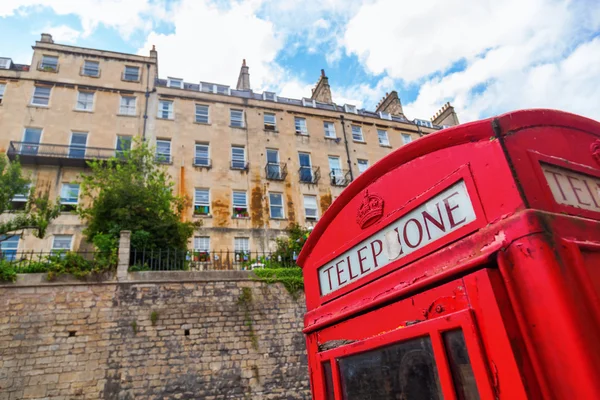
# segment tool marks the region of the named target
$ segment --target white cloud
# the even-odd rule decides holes
[[[60,43],[75,43],[82,33],[66,25],[60,25],[58,26],[47,26],[41,31],[45,33],[49,33],[53,36],[53,40]]]

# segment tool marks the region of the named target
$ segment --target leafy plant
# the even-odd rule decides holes
[[[150,319],[153,326],[155,326],[157,322],[159,317],[159,313],[156,311],[152,311],[150,315]]]
[[[303,280],[302,269],[298,267],[292,268],[264,268],[252,270],[256,277],[256,279],[270,284],[279,282],[283,284],[287,291],[291,294],[293,298],[297,298],[300,291],[304,290],[304,284]]]
[[[0,260],[0,281],[5,282],[13,282],[15,281],[17,276],[17,272],[14,267],[13,264],[5,260]]]

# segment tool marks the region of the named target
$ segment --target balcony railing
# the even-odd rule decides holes
[[[173,158],[171,155],[165,154],[156,154],[155,159],[157,163],[164,164],[172,164],[173,162]]]
[[[80,167],[85,167],[88,161],[102,159],[108,159],[116,155],[115,149],[108,148],[86,147],[74,145],[68,145],[50,144],[27,142],[19,142],[11,141],[7,153],[9,159],[13,160],[18,157],[21,164],[54,165]]]
[[[244,171],[248,170],[249,166],[249,165],[247,162],[239,160],[233,160],[235,161],[231,161],[230,168],[233,170],[240,170]]]
[[[212,167],[212,163],[210,158],[202,157],[194,157],[193,160],[193,165],[196,167],[206,168],[210,168]]]
[[[320,178],[320,168],[318,167],[303,166],[299,168],[299,179],[301,183],[313,184],[317,184]]]
[[[287,163],[274,163],[270,162],[265,165],[266,178],[270,180],[278,180],[280,181],[285,179],[287,175]]]
[[[351,181],[350,174],[350,170],[334,169],[330,172],[330,181],[332,186],[347,186],[350,182]]]

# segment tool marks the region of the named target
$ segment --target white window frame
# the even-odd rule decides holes
[[[357,159],[357,165],[359,173],[360,174],[361,174],[369,168],[369,164],[368,160],[364,159]],[[361,168],[362,167],[364,168]]]
[[[249,218],[247,191],[237,190],[232,190],[232,218]],[[235,209],[243,209],[247,216],[239,216],[235,214],[233,214],[234,210]],[[243,204],[238,201],[236,205],[236,193],[238,196],[243,194],[244,198],[244,202]]]
[[[199,166],[208,167],[211,165],[210,154],[210,144],[208,143],[195,143],[194,154],[194,166]],[[198,156],[198,151],[199,147],[206,147],[206,157],[203,157]],[[198,163],[198,159],[203,159],[205,158],[206,162],[204,163]]]
[[[78,111],[92,112],[94,108],[95,96],[95,92],[88,91],[78,90],[77,94],[76,105],[75,109]],[[84,101],[80,100],[82,95],[86,96],[85,97]],[[89,101],[89,95],[91,95],[91,101]]]
[[[52,72],[57,72],[59,67],[59,58],[58,56],[50,55],[42,55],[42,59],[40,62],[40,69],[44,71],[45,71],[44,67],[50,67],[52,70]],[[46,59],[56,59],[56,63],[46,63]]]
[[[362,132],[362,127],[358,125],[351,125],[351,129],[352,137],[354,142],[359,142],[363,143],[365,142],[364,137],[363,130]],[[358,129],[357,133],[356,131],[355,133],[355,129]],[[358,139],[356,138],[359,137]]]
[[[379,115],[381,119],[392,120],[392,117],[390,113],[386,112],[379,112]]]
[[[303,202],[305,214],[305,218],[311,220],[317,220],[318,218],[317,196],[315,195],[305,195],[307,194],[303,195]],[[309,213],[308,210],[313,210],[313,208],[311,208],[307,207],[307,199],[311,199],[311,203],[314,199],[314,213],[312,212]]]
[[[250,253],[250,238],[248,237],[235,237],[234,240],[234,252],[237,253]],[[240,260],[235,260],[238,261]]]
[[[31,100],[30,104],[35,106],[42,107],[49,107],[50,97],[51,99],[52,87],[50,86],[35,86],[34,89]],[[48,93],[47,97],[44,95],[36,94],[37,89],[48,89]],[[46,99],[46,103],[36,103],[35,101],[37,96],[38,99]]]
[[[270,218],[273,219],[285,219],[285,211],[284,206],[283,193],[277,192],[269,192],[269,208]],[[273,196],[279,196],[280,202],[281,200],[280,204],[274,204],[272,195]],[[275,209],[280,209],[281,211],[281,215],[279,216],[274,216],[273,214],[273,210]]]
[[[3,82],[0,82],[0,104],[2,104],[4,96],[6,90],[7,84]]]
[[[263,100],[277,102],[277,96],[275,92],[263,92]]]
[[[295,127],[295,131],[297,135],[309,136],[308,135],[307,123],[306,118],[300,117],[294,117]]]
[[[98,61],[88,60],[84,60],[84,63],[82,67],[82,73],[80,73],[84,76],[93,77],[99,77],[100,75],[100,68],[99,63]],[[95,76],[94,74],[85,73],[87,69],[89,72],[88,66],[88,64],[95,64],[97,67]]]
[[[71,131],[69,147],[69,157],[71,157],[71,149],[79,150],[83,150],[83,155],[85,158],[85,153],[88,146],[87,145],[88,140],[89,136],[89,132],[81,131]],[[86,140],[84,144],[75,144],[73,143],[73,139],[75,135],[85,135]]]
[[[277,130],[277,122],[276,124],[277,117],[275,113],[264,113],[263,118],[264,126],[264,130],[275,131]],[[268,122],[267,120],[267,116],[272,117],[272,122]]]
[[[233,169],[246,169],[247,164],[246,157],[245,147],[243,146],[232,145],[231,148],[231,165]],[[242,149],[242,152],[243,156],[241,159],[238,154],[234,156],[234,149]],[[235,166],[234,163],[237,162],[243,162],[243,167]]]
[[[163,99],[159,99],[158,107],[157,118],[162,119],[170,120],[174,120],[174,101],[170,100]],[[168,104],[169,106],[165,109],[163,106],[164,104]],[[163,117],[165,112],[167,113],[167,117]]]
[[[357,108],[356,106],[348,104],[345,104],[344,107],[345,112],[347,113],[351,113],[356,114],[358,113]]]
[[[402,136],[403,144],[407,144],[411,142],[412,142],[412,136],[410,134],[402,133],[401,136]]]
[[[129,82],[139,82],[141,78],[141,70],[139,66],[126,65],[123,71],[122,80]],[[128,79],[128,75],[133,75],[127,72],[128,68],[137,70],[136,79]]]
[[[316,103],[314,99],[310,99],[304,98],[302,100],[302,105],[306,107],[309,107],[316,108]]]
[[[128,135],[117,135],[115,143],[115,154],[117,155],[125,153],[123,152],[127,152],[131,151],[132,144],[133,140],[133,137]],[[122,138],[128,138],[129,146],[130,147],[126,150],[120,150],[118,149],[119,143],[119,139]]]
[[[335,127],[335,123],[330,121],[324,121],[324,129],[325,137],[331,139],[336,139],[337,137]],[[331,130],[327,128],[328,124],[331,126]]]
[[[14,261],[16,259],[18,251],[21,238],[20,235],[8,235],[0,244],[0,253],[3,259],[10,261]],[[14,246],[15,242],[12,238],[16,238],[16,246]]]
[[[136,115],[137,111],[137,97],[135,96],[130,96],[120,95],[119,115],[134,116]],[[130,105],[128,100],[130,100],[133,99],[133,107],[131,104]]]
[[[210,122],[210,110],[209,105],[203,104],[195,104],[195,122],[198,123],[205,124],[209,124]],[[199,121],[199,117],[201,118],[205,117],[207,121]],[[205,108],[205,114],[203,111]]]
[[[201,215],[210,216],[210,189],[206,188],[195,188],[194,193],[194,215]],[[196,213],[195,206],[202,207],[208,207],[208,212],[206,213]],[[204,192],[205,192],[207,200],[202,200],[200,199],[200,195],[204,196]]]
[[[168,77],[167,87],[174,88],[182,89],[184,88],[184,84],[183,79],[178,78],[174,78]]]
[[[80,192],[80,184],[76,183],[63,183],[61,187],[60,196],[60,205],[69,205],[74,206],[78,205]],[[72,197],[64,197],[68,194],[67,191],[75,191],[76,190],[77,196],[74,201]]]
[[[72,250],[73,242],[73,235],[66,234],[62,234],[60,235],[54,235],[53,237],[51,249],[51,253],[54,254],[57,252],[67,251],[71,251]],[[67,247],[57,247],[57,239],[62,240],[67,239],[68,237],[69,243],[68,249]]]
[[[243,128],[245,127],[244,120],[244,110],[234,109],[230,109],[230,126],[236,128]],[[234,117],[234,114],[236,114],[239,113],[239,117]]]
[[[30,195],[32,184],[33,183],[28,183],[27,186],[27,191],[24,193],[18,193],[13,196],[11,200],[11,202],[18,203],[26,203],[28,200]]]
[[[12,62],[13,61],[9,58],[0,58],[0,69],[6,69],[6,70],[10,69]]]
[[[413,122],[417,125],[430,128],[433,128],[433,125],[431,121],[423,120],[419,119],[415,119]]]
[[[197,252],[210,253],[210,236],[195,236],[193,240],[193,248],[194,252]]]
[[[171,154],[172,150],[172,144],[170,139],[157,139],[156,142],[156,152],[155,156],[158,161],[161,162],[169,164],[172,162]],[[169,149],[168,154],[164,152],[160,152],[159,149],[159,142],[162,143],[167,143],[169,144],[168,151]],[[160,157],[166,157],[166,160],[160,160]]]
[[[382,146],[389,147],[390,145],[389,138],[387,130],[379,129],[377,129],[378,139],[379,145]],[[385,141],[382,141],[382,137],[381,133],[383,133],[385,138]]]

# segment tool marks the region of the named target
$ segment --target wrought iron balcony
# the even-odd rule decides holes
[[[268,162],[265,167],[266,174],[266,178],[270,180],[278,180],[280,181],[285,179],[287,175],[287,163],[278,163]]]
[[[10,160],[18,158],[21,164],[52,165],[78,167],[87,167],[87,161],[102,159],[108,159],[116,155],[115,149],[108,148],[86,147],[74,145],[66,145],[11,141],[7,153]]]
[[[334,169],[329,173],[330,177],[331,185],[334,186],[347,186],[350,182],[351,181],[350,174],[350,170]]]
[[[236,170],[247,171],[249,167],[249,163],[239,160],[234,160],[232,161],[231,162],[230,167],[232,170]]]
[[[301,183],[313,184],[317,184],[320,178],[320,168],[318,167],[303,166],[299,168],[299,177]]]

